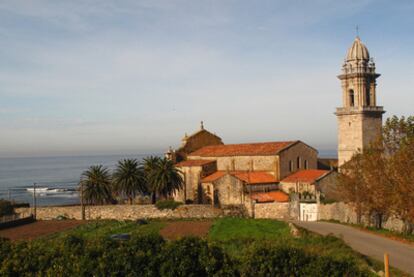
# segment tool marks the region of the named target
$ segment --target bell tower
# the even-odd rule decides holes
[[[375,64],[373,60],[370,56],[367,48],[361,41],[358,35],[349,49],[342,68],[342,73],[337,77],[341,80],[342,92],[342,106],[336,109],[336,114],[338,122],[338,165],[340,166],[352,158],[353,154],[359,150],[363,150],[367,146],[380,135],[382,124],[382,114],[385,113],[382,106],[377,106],[376,91],[376,79],[381,75],[375,72]]]

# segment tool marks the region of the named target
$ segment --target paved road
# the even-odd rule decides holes
[[[391,265],[404,271],[414,276],[414,246],[402,243],[362,231],[355,228],[339,224],[324,222],[293,222],[297,225],[312,231],[323,235],[332,234],[341,238],[355,250],[363,254],[374,258],[382,262],[385,252],[389,253],[390,261]]]

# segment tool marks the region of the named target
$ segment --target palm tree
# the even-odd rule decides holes
[[[110,203],[112,200],[111,177],[109,170],[105,167],[101,165],[95,165],[90,167],[82,173],[80,183],[82,195],[83,199],[90,204],[103,204]]]
[[[154,175],[154,171],[156,170],[161,159],[160,157],[154,156],[149,156],[143,159],[143,167],[145,178],[147,189],[147,191],[151,192],[151,196],[152,202],[154,205],[156,201],[156,192],[152,190],[153,185],[152,182],[151,176]]]
[[[158,161],[153,169],[150,173],[149,178],[151,186],[151,190],[153,194],[157,194],[166,197],[170,197],[175,190],[182,189],[183,185],[183,180],[182,176],[179,171],[175,166],[174,162],[168,159],[164,158]]]
[[[119,161],[116,169],[113,175],[113,182],[117,191],[122,194],[126,196],[131,204],[133,200],[137,194],[146,192],[145,182],[143,168],[139,164],[136,159],[123,159],[125,160]]]

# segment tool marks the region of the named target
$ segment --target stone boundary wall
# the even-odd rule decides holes
[[[318,220],[336,220],[340,222],[347,223],[357,224],[357,215],[353,208],[350,205],[343,202],[338,202],[330,204],[318,204]],[[383,224],[383,228],[390,230],[398,231],[402,231],[403,227],[403,222],[395,217],[389,217]],[[369,218],[363,216],[361,220],[363,225],[369,225]]]
[[[289,203],[282,203],[274,202],[272,203],[258,203],[254,204],[254,218],[259,218],[278,219],[286,219],[290,218],[290,207]]]
[[[133,220],[145,218],[147,219],[164,218],[178,219],[181,218],[214,218],[222,215],[222,211],[209,205],[184,205],[180,206],[174,210],[164,209],[166,210],[159,210],[153,205],[104,205],[102,206],[87,206],[85,214],[87,220],[102,219],[129,220]],[[56,219],[59,216],[64,216],[70,219],[81,220],[81,206],[54,206],[52,207],[37,207],[37,219],[46,220]],[[31,212],[31,208],[20,208],[16,209],[16,213]]]

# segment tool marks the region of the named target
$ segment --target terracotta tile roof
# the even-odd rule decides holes
[[[175,165],[178,167],[187,167],[196,166],[200,166],[211,163],[215,162],[215,160],[187,160],[180,162]]]
[[[264,192],[252,193],[251,195],[251,199],[255,200],[260,203],[269,202],[288,202],[289,200],[289,196],[285,193],[281,191],[273,191],[271,192]]]
[[[255,171],[257,172],[235,172],[231,173],[233,176],[247,183],[252,184],[260,184],[273,183],[277,183],[278,181],[275,176],[266,172],[261,172]]]
[[[278,153],[285,148],[299,141],[285,141],[283,142],[268,142],[260,143],[238,144],[216,145],[206,146],[189,154],[189,155],[194,156],[214,157],[227,156],[243,156],[266,155],[274,155]]]
[[[258,171],[254,172],[238,171],[230,171],[229,174],[249,184],[260,184],[277,183],[278,181],[274,176],[266,172],[262,172]],[[219,179],[227,174],[227,172],[225,171],[218,171],[214,173],[210,175],[209,175],[202,179],[202,182],[205,183],[209,182],[213,182]]]
[[[224,171],[218,171],[214,172],[214,173],[203,178],[201,182],[204,183],[208,183],[213,182],[224,176],[227,173]]]
[[[297,182],[312,183],[316,181],[331,172],[327,170],[302,170],[294,173],[290,175],[281,181],[283,183],[295,183]]]

